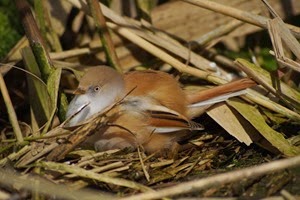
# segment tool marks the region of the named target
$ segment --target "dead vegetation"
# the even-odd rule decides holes
[[[141,1],[113,1],[108,7],[92,0],[37,1],[32,6],[23,0],[14,0],[26,34],[8,54],[1,65],[0,85],[2,97],[0,103],[1,108],[0,171],[0,199],[168,199],[194,199],[219,197],[223,199],[254,198],[298,199],[300,195],[300,142],[299,133],[300,111],[299,72],[300,46],[298,41],[300,37],[300,28],[284,22],[300,13],[300,2],[272,0],[259,2],[255,0],[247,1],[230,0],[222,1],[193,0],[171,1],[164,3]],[[178,77],[186,92],[203,91],[203,100],[213,100],[218,95],[246,88],[239,96],[194,111],[195,121],[205,124],[205,131],[195,132],[181,144],[182,148],[176,157],[166,158],[145,154],[141,148],[134,151],[128,149],[99,152],[77,147],[83,140],[107,123],[106,115],[96,116],[79,127],[65,128],[65,112],[72,92],[86,67],[107,64],[122,72],[147,68],[165,71]],[[265,42],[257,32],[263,29],[262,34],[270,40],[268,48],[263,46]],[[260,40],[258,44],[251,44],[246,40],[250,37]],[[268,59],[262,58],[263,47],[268,49]],[[241,51],[237,56],[227,55],[229,51]],[[249,60],[243,58],[243,52],[252,56]]]

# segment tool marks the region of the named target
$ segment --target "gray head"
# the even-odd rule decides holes
[[[125,90],[125,85],[124,80],[122,75],[113,69],[106,66],[98,66],[89,69],[81,79],[77,90],[73,93],[77,94],[74,98],[70,103],[67,112],[66,116],[67,118],[73,115],[80,110],[82,110],[77,114],[69,121],[68,125],[73,126],[82,122],[90,117],[95,114],[103,111],[107,108],[113,105],[124,96]]]

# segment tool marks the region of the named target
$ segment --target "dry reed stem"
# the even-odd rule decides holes
[[[94,168],[89,171],[91,171],[95,173],[102,173],[106,172],[110,170],[114,170],[118,169],[117,170],[124,167],[124,163],[121,161],[118,161],[108,164],[105,165],[100,167],[96,166],[95,165]],[[68,174],[66,175],[65,176],[65,177],[70,178],[77,177],[77,175],[75,174]],[[89,165],[93,166],[93,163],[89,162],[90,163],[85,163],[85,165],[76,165],[76,166],[84,168],[83,167],[83,166],[88,165]],[[128,168],[124,169],[127,170],[128,170]]]
[[[138,152],[138,155],[142,169],[145,177],[148,182],[150,181],[150,176],[145,166],[143,159],[142,154],[140,150],[140,147],[137,148]]]
[[[45,168],[46,169],[74,174],[78,176],[102,182],[115,185],[122,186],[140,191],[152,191],[152,189],[138,183],[124,179],[120,178],[114,178],[107,175],[102,174],[98,174],[89,170],[86,170],[76,166],[72,166],[67,164],[62,163],[48,162],[41,162],[36,162],[36,166]]]
[[[290,200],[296,200],[300,198],[297,198],[287,191],[287,190],[284,189],[280,191],[280,193],[285,199]]]
[[[280,57],[282,58],[276,58],[278,62],[282,65],[290,68],[298,72],[300,72],[300,64],[293,60],[289,58],[285,57]],[[275,52],[271,50],[270,49],[270,54],[274,56],[275,56]]]
[[[95,159],[96,159],[105,155],[110,155],[116,153],[120,151],[119,149],[113,149],[115,150],[110,150],[102,152],[98,152],[93,154],[82,157],[81,158],[80,162],[79,160],[80,164],[82,162],[89,161]]]
[[[60,185],[55,184],[49,181],[44,178],[29,176],[23,176],[19,174],[6,170],[0,168],[0,181],[1,185],[4,185],[18,187],[31,191],[37,191],[42,194],[52,196],[56,198],[63,199],[69,199],[88,200],[105,199],[107,200],[118,199],[114,196],[110,195],[93,190],[85,189],[78,190],[78,191],[74,190],[70,190],[70,188],[65,185],[60,184]]]
[[[204,8],[227,15],[245,22],[258,26],[262,28],[267,29],[267,22],[269,19],[265,17],[258,15],[253,14],[249,12],[244,11],[217,3],[207,0],[181,0],[183,1]],[[295,37],[300,38],[300,28],[289,24],[286,24]]]
[[[174,186],[152,192],[148,192],[136,195],[128,196],[119,200],[141,200],[158,199],[160,198],[181,195],[194,192],[213,186],[221,185],[238,181],[247,178],[253,178],[272,173],[277,171],[295,167],[300,165],[300,156],[291,158],[285,159],[269,162],[271,163],[266,163],[256,166],[246,168],[242,169],[234,170],[230,172],[220,174],[211,176],[207,178],[204,178],[199,180],[195,180],[178,184]]]
[[[28,146],[25,146],[20,150],[16,152],[14,152],[7,156],[1,160],[0,161],[0,167],[2,167],[9,161],[13,161],[19,158],[31,150],[31,147],[27,145]]]
[[[109,64],[122,74],[122,70],[117,56],[116,53],[113,42],[106,24],[106,20],[105,19],[98,1],[96,0],[87,0],[90,10],[91,13],[94,19],[94,22],[98,30],[103,47]]]
[[[289,33],[289,31],[285,26],[285,25],[280,18],[275,18],[269,21],[268,22],[268,28],[274,51],[275,56],[277,61],[285,66],[289,67],[294,70],[299,72],[300,70],[300,64],[290,59],[284,55],[284,50],[282,40],[284,41],[286,45],[298,58],[299,60],[300,56],[300,45],[293,35]]]
[[[204,45],[213,40],[217,38],[221,37],[221,36],[229,33],[240,26],[243,25],[243,22],[238,20],[231,20],[231,21],[225,24],[220,26],[209,32],[203,35],[199,38],[192,41],[192,42],[196,42],[199,45]]]
[[[271,21],[275,21],[274,24],[276,30],[276,34],[278,34],[280,38],[284,41],[289,48],[299,60],[300,58],[300,44],[288,28],[287,26],[276,12],[271,6],[268,2],[267,0],[262,0],[262,1],[267,7],[269,11],[272,15],[275,18]],[[278,46],[281,46],[282,49],[282,45],[281,42],[280,40]],[[283,49],[281,55],[283,56],[284,54]],[[275,42],[278,42],[278,40],[275,40]],[[269,21],[268,19],[267,23]]]
[[[90,54],[96,50],[91,49],[91,48],[84,47],[82,48],[66,50],[65,50],[61,52],[49,52],[49,55],[52,60],[59,60],[70,58],[83,55]],[[18,51],[26,45],[22,44],[21,44],[22,46],[21,47],[17,46],[13,47],[16,49],[12,49],[10,54],[12,55],[8,56],[7,57],[6,59],[5,57],[5,61],[8,62],[18,61],[22,59],[21,54],[17,54],[14,52]],[[54,62],[56,61],[52,61]]]
[[[66,51],[58,52],[50,52],[49,54],[51,59],[63,59],[79,56],[87,54],[91,54],[92,52],[93,51],[89,48],[77,48],[79,49],[64,50]]]
[[[0,74],[0,88],[2,95],[4,101],[6,106],[10,122],[12,125],[12,127],[18,143],[22,143],[24,141],[23,137],[18,121],[14,108],[9,95],[4,79],[1,73]]]
[[[216,84],[223,84],[227,82],[223,79],[217,76],[212,73],[207,72],[194,68],[183,63],[178,60],[156,46],[138,36],[126,28],[124,27],[120,27],[115,24],[108,22],[108,27],[109,27],[124,37],[153,55],[159,58],[165,62],[171,65],[179,71],[183,73],[186,73],[191,74],[195,76],[209,81]]]
[[[268,109],[277,113],[279,113],[286,117],[295,121],[300,121],[300,115],[297,113],[279,104],[272,101],[272,100],[265,96],[259,93],[254,90],[248,89],[247,94],[245,94],[246,100],[250,100]]]

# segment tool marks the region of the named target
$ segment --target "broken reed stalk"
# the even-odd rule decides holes
[[[173,196],[196,192],[203,189],[208,188],[212,186],[222,185],[242,180],[248,178],[253,178],[272,173],[278,171],[295,167],[300,166],[300,156],[296,157],[274,161],[256,166],[246,168],[242,169],[234,170],[230,172],[214,175],[207,178],[200,179],[182,183],[163,189],[152,192],[148,192],[140,194],[129,196],[119,200],[141,200],[160,199],[160,198]]]
[[[200,7],[208,9],[212,11],[218,12],[223,14],[251,24],[258,26],[262,28],[267,29],[267,22],[268,18],[248,12],[244,11],[231,7],[227,6],[207,0],[181,0],[183,1]],[[300,38],[300,28],[289,24],[286,24],[289,29],[293,34],[296,38]]]
[[[284,66],[292,69],[293,70],[294,70],[300,73],[300,63],[298,63],[295,61],[287,57],[279,58],[278,59],[274,51],[270,50],[269,53],[274,56],[276,56],[276,58],[278,62],[279,63]]]
[[[24,141],[22,133],[19,125],[15,111],[9,95],[4,79],[1,73],[0,74],[0,87],[1,91],[7,110],[10,122],[14,131],[14,133],[16,137],[18,143],[22,143]]]
[[[93,18],[94,18],[94,22],[99,34],[106,56],[108,62],[110,66],[114,67],[117,71],[121,73],[123,72],[120,66],[120,64],[117,56],[116,53],[112,39],[110,35],[109,30],[106,25],[106,21],[103,14],[100,6],[98,0],[87,0],[89,8]]]

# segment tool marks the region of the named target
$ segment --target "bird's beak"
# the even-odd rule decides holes
[[[76,95],[85,94],[86,92],[86,90],[79,87],[72,93]]]

